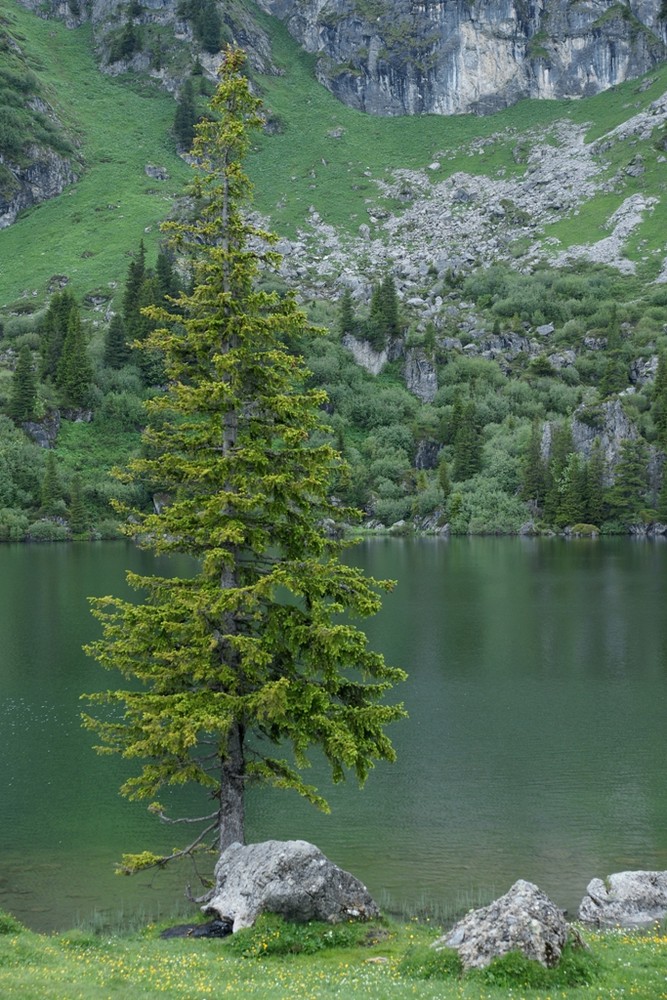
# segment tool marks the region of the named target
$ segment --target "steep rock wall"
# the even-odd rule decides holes
[[[644,73],[667,55],[665,25],[660,19],[660,0],[631,0],[630,4],[600,0],[383,0],[260,0],[264,9],[284,20],[293,36],[309,51],[319,55],[317,72],[320,81],[345,103],[373,114],[388,115],[430,113],[447,114],[467,112],[489,113],[525,97],[554,98],[587,96]]]
[[[0,166],[4,167],[6,172],[5,181],[0,187],[0,229],[5,228],[13,223],[21,211],[58,195],[70,184],[78,179],[71,161],[48,147],[35,145],[27,149],[27,161],[19,164],[6,160],[0,152]]]

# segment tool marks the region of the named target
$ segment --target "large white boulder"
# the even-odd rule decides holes
[[[221,854],[215,869],[215,887],[209,900],[202,909],[207,914],[232,922],[234,932],[251,925],[262,912],[279,914],[288,919],[298,921],[320,920],[333,923],[349,920],[365,920],[379,916],[379,910],[366,888],[359,880],[333,863],[314,845],[301,840],[289,841],[269,841],[249,845],[233,844]]]

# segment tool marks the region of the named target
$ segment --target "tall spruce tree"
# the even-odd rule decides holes
[[[524,500],[532,501],[538,508],[542,507],[546,493],[547,483],[547,469],[542,453],[542,423],[538,420],[534,420],[531,429],[531,434],[528,442],[528,446],[522,460],[521,475],[521,495]]]
[[[587,489],[586,522],[600,526],[606,517],[606,496],[607,492],[605,484],[606,476],[606,463],[600,440],[596,438],[593,444],[587,467]]]
[[[652,412],[659,444],[662,449],[667,449],[667,352],[662,352],[659,357],[654,386],[654,394]]]
[[[124,322],[120,314],[114,314],[107,329],[103,359],[106,366],[115,369],[120,369],[130,360],[130,347],[127,341]]]
[[[345,288],[339,301],[339,310],[338,329],[342,335],[350,334],[354,335],[356,331],[357,323],[354,311],[352,296],[351,292],[349,288]]]
[[[473,401],[468,401],[463,407],[460,421],[453,444],[453,466],[452,477],[454,481],[460,481],[469,478],[480,471],[482,459],[482,439],[475,405]]]
[[[61,515],[64,511],[63,490],[57,465],[56,454],[50,450],[47,455],[44,473],[41,486],[41,499],[40,514],[47,517]]]
[[[73,313],[78,315],[79,308],[75,298],[68,289],[53,295],[41,326],[41,341],[40,346],[41,362],[40,369],[42,378],[55,379],[57,369],[70,321],[70,317]]]
[[[157,552],[186,552],[199,559],[199,570],[192,578],[127,577],[146,597],[139,606],[111,597],[93,602],[104,634],[89,650],[105,666],[120,670],[132,682],[129,688],[91,697],[116,707],[113,717],[86,720],[107,750],[146,761],[141,772],[122,787],[128,797],[152,800],[166,788],[190,782],[200,786],[204,802],[199,833],[164,858],[149,852],[123,859],[128,871],[191,854],[212,838],[217,850],[244,839],[244,797],[251,779],[295,790],[323,809],[326,801],[301,777],[309,748],[318,748],[330,764],[333,780],[341,781],[349,768],[362,783],[376,760],[395,758],[385,725],[403,716],[401,707],[383,703],[389,688],[405,676],[368,648],[365,635],[351,623],[349,615],[369,616],[379,609],[376,583],[339,561],[340,545],[321,529],[324,516],[339,522],[342,514],[329,499],[328,479],[338,457],[329,445],[312,443],[309,435],[319,427],[323,392],[304,388],[306,373],[299,359],[282,348],[281,337],[305,333],[309,324],[293,298],[255,289],[259,267],[275,267],[278,257],[257,245],[272,238],[251,226],[241,209],[249,188],[242,166],[253,132],[261,123],[258,104],[242,74],[243,53],[227,49],[212,106],[218,120],[200,123],[195,142],[195,196],[201,213],[192,224],[166,223],[174,249],[190,258],[194,291],[180,295],[178,325],[168,311],[155,306],[149,316],[162,324],[149,337],[147,346],[164,351],[168,389],[151,400],[150,410],[164,418],[144,432],[152,453],[131,463],[126,479],[160,485],[172,500],[158,513],[135,512],[126,533]],[[151,809],[166,819],[166,806],[153,802]]]
[[[71,313],[66,336],[56,373],[56,383],[61,393],[63,402],[67,407],[84,408],[90,406],[93,377],[92,365],[88,356],[86,339],[78,311]]]
[[[623,524],[628,525],[638,520],[641,511],[646,507],[649,482],[648,469],[649,454],[647,445],[643,438],[622,440],[620,450],[620,458],[615,470],[614,483],[609,492],[609,500],[612,516]]]
[[[189,151],[195,136],[195,127],[197,119],[197,111],[195,101],[193,85],[191,79],[187,79],[180,90],[174,121],[173,132],[179,149]]]
[[[83,490],[81,476],[77,473],[73,478],[70,496],[69,511],[69,522],[71,531],[73,535],[81,535],[85,533],[89,526],[89,516],[83,498]]]
[[[17,365],[12,378],[11,392],[9,404],[9,414],[16,423],[27,421],[33,418],[37,399],[37,378],[33,367],[32,354],[28,346],[24,344],[20,350]]]

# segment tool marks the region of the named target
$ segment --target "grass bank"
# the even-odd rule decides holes
[[[8,916],[0,916],[0,995],[5,1000],[169,1000],[199,1000],[226,997],[248,1000],[311,1000],[369,998],[373,1000],[491,1000],[610,1000],[631,997],[637,1000],[665,1000],[667,996],[667,934],[664,928],[642,933],[615,931],[603,933],[585,932],[588,950],[568,951],[558,970],[547,970],[512,955],[482,972],[461,976],[454,953],[435,954],[429,947],[440,928],[417,921],[331,928],[324,925],[290,926],[275,918],[261,918],[255,928],[226,939],[159,939],[159,929],[151,925],[139,933],[116,936],[79,930],[47,937],[25,930]]]

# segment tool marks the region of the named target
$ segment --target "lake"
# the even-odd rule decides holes
[[[398,763],[378,766],[360,793],[352,781],[332,789],[317,760],[309,776],[329,799],[333,814],[323,816],[287,792],[253,791],[248,806],[248,840],[300,837],[317,843],[332,859],[361,878],[385,909],[451,915],[505,892],[518,877],[532,880],[573,914],[591,877],[631,868],[667,869],[667,624],[667,544],[611,539],[369,539],[346,556],[374,576],[399,580],[378,616],[365,624],[372,645],[411,675],[398,692],[411,717],[392,728]],[[0,905],[37,930],[67,929],[81,922],[168,915],[183,900],[183,887],[193,876],[186,868],[123,879],[112,872],[122,852],[169,849],[177,839],[139,804],[122,800],[117,791],[131,764],[92,752],[93,736],[80,728],[81,693],[118,686],[117,679],[83,654],[80,646],[98,633],[85,599],[91,595],[125,594],[124,569],[152,572],[155,558],[124,543],[0,547],[0,742],[3,764],[0,780]]]

